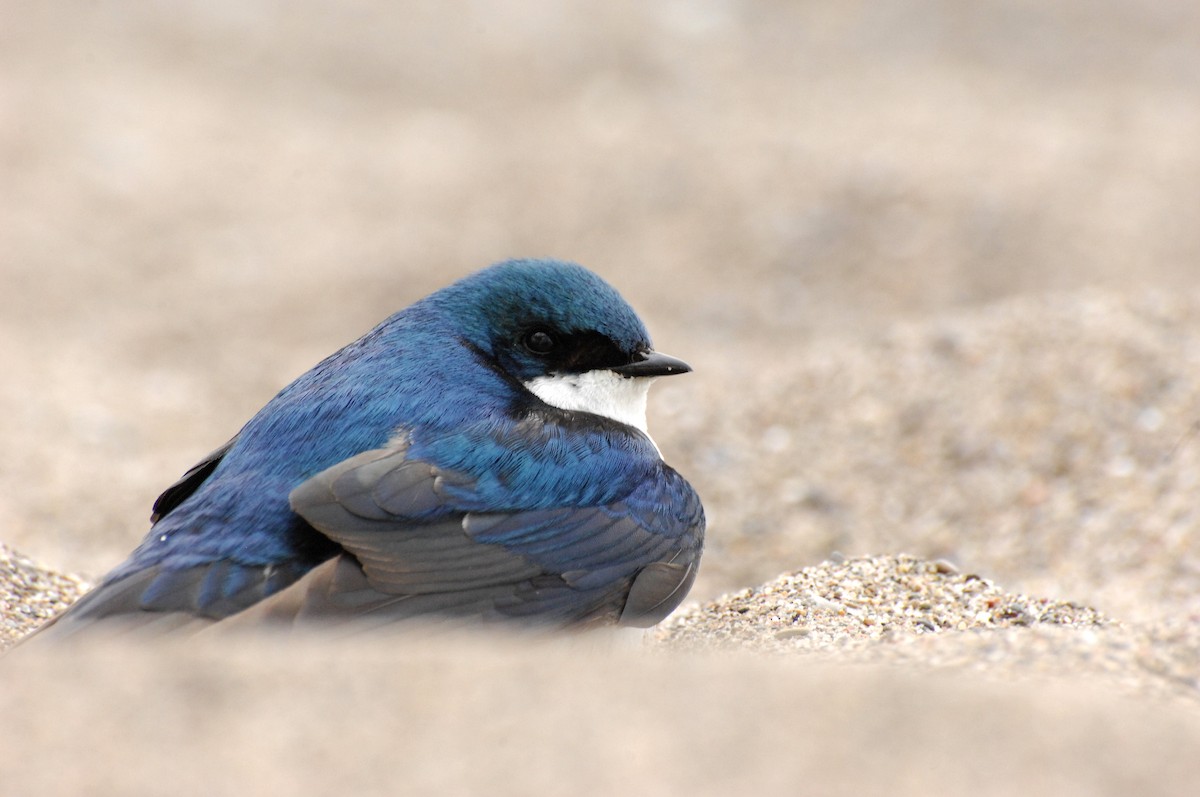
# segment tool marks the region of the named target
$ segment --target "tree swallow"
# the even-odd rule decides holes
[[[415,618],[516,622],[554,628],[614,625],[648,627],[662,620],[683,600],[697,573],[705,523],[701,501],[689,483],[664,461],[646,429],[646,391],[655,378],[689,372],[687,363],[653,350],[645,325],[614,288],[580,265],[548,260],[513,260],[477,272],[404,309],[295,380],[260,410],[233,439],[204,458],[159,496],[153,506],[152,527],[141,545],[96,588],[58,619],[53,630],[71,632],[109,617],[165,629],[205,624],[237,616],[288,623],[352,620],[383,624]]]

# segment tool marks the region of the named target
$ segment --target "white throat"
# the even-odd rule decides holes
[[[564,410],[586,412],[603,416],[638,429],[648,436],[646,414],[648,390],[654,377],[624,377],[604,368],[581,373],[539,376],[525,383],[526,387],[545,403]]]

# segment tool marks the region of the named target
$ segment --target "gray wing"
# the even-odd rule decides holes
[[[328,618],[378,624],[429,616],[484,620],[518,620],[557,627],[617,624],[646,627],[657,623],[679,604],[695,579],[704,521],[698,499],[682,479],[647,485],[642,494],[608,506],[488,513],[457,510],[458,498],[474,489],[471,479],[409,457],[402,446],[365,452],[321,472],[292,491],[289,502],[298,516],[343,549],[325,564],[280,563],[254,567],[220,559],[187,568],[146,567],[89,593],[49,630],[60,637],[106,619],[151,630],[201,626],[233,616],[248,621],[267,619],[295,623]],[[229,443],[198,464],[160,498],[169,512],[206,478],[228,449]],[[656,528],[646,517],[664,505],[678,504],[675,522]]]
[[[474,616],[484,619],[521,618],[533,623],[565,626],[615,623],[645,627],[658,622],[679,604],[695,577],[704,516],[689,486],[681,522],[664,529],[648,522],[636,503],[492,513],[456,511],[457,497],[471,492],[472,482],[461,475],[409,457],[404,447],[363,452],[315,476],[291,492],[292,509],[348,553],[314,571],[272,602],[298,617],[378,614],[394,618],[428,615]]]

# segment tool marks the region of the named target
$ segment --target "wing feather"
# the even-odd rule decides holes
[[[688,484],[666,465],[630,486],[619,499],[589,505],[515,507],[501,511],[478,511],[496,501],[481,499],[473,477],[412,456],[406,441],[401,440],[386,448],[362,452],[310,477],[290,492],[289,505],[307,524],[343,549],[322,564],[294,561],[249,565],[225,558],[173,566],[161,563],[115,577],[86,596],[50,632],[57,635],[109,617],[143,628],[199,626],[232,616],[240,623],[265,619],[294,623],[335,618],[375,624],[435,616],[468,620],[516,619],[554,627],[617,623],[643,627],[657,623],[679,604],[694,580],[705,526],[700,502]],[[216,468],[234,440],[193,467],[154,504],[157,518],[187,499]]]
[[[289,495],[293,510],[348,552],[362,568],[358,579],[348,579],[345,563],[323,569],[325,575],[309,577],[323,582],[303,615],[342,612],[330,574],[336,569],[357,596],[349,603],[399,618],[427,612],[529,618],[562,625],[595,620],[649,626],[676,607],[692,582],[704,520],[689,486],[668,468],[663,479],[642,484],[632,499],[599,506],[569,506],[498,512],[473,512],[448,498],[447,483],[460,496],[475,484],[470,478],[409,456],[406,443],[387,449],[364,452],[310,478]],[[664,500],[673,504],[676,522],[666,522],[655,514]],[[379,596],[372,600],[356,593],[373,589]]]

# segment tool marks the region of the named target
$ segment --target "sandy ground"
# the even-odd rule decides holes
[[[692,603],[639,645],[501,637],[215,637],[164,643],[122,638],[80,649],[22,645],[0,661],[0,794],[60,794],[363,793],[756,793],[1192,794],[1200,771],[1200,510],[1200,283],[1200,10],[1186,2],[899,2],[859,6],[801,2],[528,2],[512,7],[300,3],[0,4],[0,373],[0,648],[4,648],[120,560],[144,533],[153,496],[296,375],[397,308],[479,266],[514,254],[567,256],[602,272],[643,312],[660,348],[692,362],[696,374],[655,387],[650,426],[667,459],[696,483],[710,515],[709,546]]]

